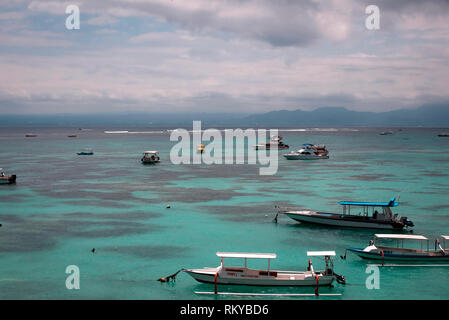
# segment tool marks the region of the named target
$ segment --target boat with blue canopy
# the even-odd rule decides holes
[[[391,208],[398,206],[399,203],[395,201],[395,198],[391,198],[389,202],[370,202],[340,201],[339,203],[343,209],[341,214],[315,211],[302,209],[290,208],[280,208],[277,214],[284,214],[293,219],[300,222],[318,224],[329,226],[361,228],[386,229],[401,230],[415,225],[406,217],[400,217],[392,212]]]

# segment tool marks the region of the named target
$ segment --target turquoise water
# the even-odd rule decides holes
[[[89,132],[66,128],[0,128],[0,166],[7,172],[18,176],[17,185],[0,185],[0,299],[226,299],[222,297],[198,296],[193,291],[212,291],[212,286],[199,283],[181,272],[174,283],[160,283],[155,280],[173,273],[181,268],[214,267],[218,265],[217,251],[259,252],[274,252],[279,257],[271,262],[272,269],[290,270],[303,269],[307,266],[306,250],[335,250],[340,257],[347,247],[365,247],[375,231],[371,230],[341,229],[302,225],[282,215],[277,224],[272,222],[276,212],[275,205],[303,207],[322,211],[339,212],[338,200],[385,201],[400,194],[400,203],[395,212],[412,220],[415,224],[414,233],[434,238],[442,234],[449,234],[449,139],[437,137],[439,129],[404,129],[386,137],[378,134],[383,129],[312,129],[304,131],[281,131],[285,142],[295,149],[305,142],[327,144],[331,159],[320,161],[288,161],[280,156],[278,173],[273,176],[259,176],[259,165],[173,165],[168,157],[172,145],[167,132],[145,128],[93,128]],[[347,286],[336,284],[334,288],[320,288],[321,293],[342,293],[329,299],[449,299],[449,268],[384,268],[380,270],[380,289],[366,289],[366,262],[348,253],[347,260],[335,259],[335,271],[346,276]],[[278,288],[220,287],[219,291],[278,293],[313,293],[314,288]],[[67,265],[77,265],[80,270],[80,290],[68,290],[65,285]],[[146,167],[140,163],[141,152],[153,149],[160,150],[161,164]],[[105,130],[153,131],[139,134],[104,134]],[[85,148],[94,148],[95,156],[79,156],[75,153]],[[313,259],[314,268],[323,267],[323,260]],[[265,262],[251,261],[250,266],[265,267]],[[38,133],[37,138],[24,138],[27,132]],[[66,136],[74,133],[79,137],[71,139]]]

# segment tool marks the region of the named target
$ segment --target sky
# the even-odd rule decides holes
[[[102,0],[68,1],[2,0],[0,4],[0,114],[88,113],[93,112],[232,112],[255,113],[279,110],[310,110],[325,106],[343,106],[351,110],[380,112],[405,108],[413,108],[426,104],[449,102],[449,1],[437,0],[322,0]],[[78,5],[80,12],[80,29],[66,29],[67,5]],[[370,15],[365,12],[367,5],[376,5],[379,9],[380,29],[369,30],[364,23]]]

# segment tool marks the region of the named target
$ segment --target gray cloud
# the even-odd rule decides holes
[[[449,2],[440,0],[428,1],[338,1],[204,0],[174,1],[152,0],[145,1],[101,0],[81,1],[82,27],[80,33],[67,33],[62,22],[60,32],[55,31],[64,17],[65,1],[40,1],[24,0],[18,6],[12,1],[3,1],[0,8],[12,14],[0,14],[0,45],[2,49],[0,56],[0,113],[7,113],[150,111],[233,111],[254,112],[284,109],[311,109],[321,106],[345,106],[353,109],[382,111],[448,100],[446,87],[449,80],[447,21]],[[364,28],[365,8],[369,4],[379,5],[381,12],[381,30],[373,32]],[[49,30],[39,30],[32,15],[46,16]]]

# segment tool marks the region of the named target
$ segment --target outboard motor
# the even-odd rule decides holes
[[[344,276],[342,275],[336,274],[335,272],[333,273],[336,278],[337,283],[342,284],[346,284],[346,280]]]
[[[16,183],[16,175],[11,175],[8,180],[9,184],[13,184]]]
[[[401,224],[402,222],[404,226],[409,227],[414,227],[414,223],[411,221],[407,219],[409,218],[405,217],[401,217],[401,220],[400,218]]]

